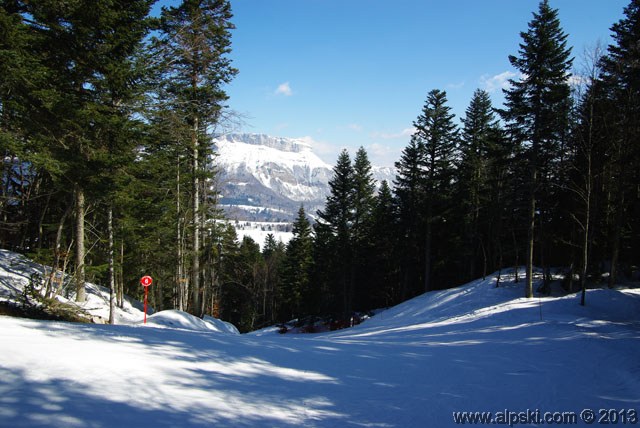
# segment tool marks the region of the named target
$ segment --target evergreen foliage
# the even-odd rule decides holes
[[[334,174],[329,182],[330,192],[325,205],[325,209],[317,212],[316,232],[325,242],[326,260],[324,265],[317,266],[323,271],[328,281],[327,286],[333,301],[332,311],[347,313],[352,310],[354,290],[353,230],[355,218],[355,208],[354,173],[348,150],[344,149],[341,153],[333,170]]]
[[[563,145],[567,143],[569,127],[569,116],[571,105],[570,90],[568,79],[572,64],[571,49],[567,47],[567,35],[562,31],[557,10],[551,8],[547,0],[543,0],[539,5],[538,12],[533,14],[533,19],[529,22],[528,31],[521,33],[522,41],[518,56],[509,56],[510,63],[521,73],[521,79],[510,81],[512,87],[504,91],[506,99],[503,117],[506,122],[514,144],[525,146],[527,165],[529,171],[527,216],[528,228],[526,270],[526,297],[533,297],[532,273],[535,236],[536,212],[540,212],[537,220],[542,252],[548,252],[549,237],[548,228],[551,217],[549,203],[554,204],[555,198],[546,197],[543,202],[538,200],[541,191],[548,196],[555,191],[558,174],[558,162]]]
[[[303,205],[298,210],[296,219],[293,224],[293,236],[287,245],[283,264],[282,281],[282,302],[281,321],[286,321],[301,316],[311,314],[315,311],[315,303],[318,297],[312,288],[311,279],[313,264],[313,241],[311,225],[307,218]]]

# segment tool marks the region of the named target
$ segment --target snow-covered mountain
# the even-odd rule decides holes
[[[219,171],[219,190],[222,196],[220,202],[232,219],[244,220],[291,221],[302,203],[307,213],[312,214],[323,207],[329,192],[328,183],[332,176],[332,165],[325,162],[314,153],[309,140],[302,138],[296,139],[244,133],[246,134],[228,134],[213,139],[214,148],[216,153],[215,164]],[[374,167],[374,177],[380,181],[385,179],[391,182],[394,173],[392,169]]]

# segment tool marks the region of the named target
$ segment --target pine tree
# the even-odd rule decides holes
[[[461,222],[464,226],[464,232],[463,247],[460,253],[469,262],[467,275],[460,278],[467,281],[475,278],[477,274],[477,262],[481,251],[484,267],[481,274],[486,275],[487,263],[488,240],[490,233],[487,229],[489,221],[488,213],[491,194],[490,189],[491,172],[493,149],[497,144],[496,139],[499,135],[498,123],[494,115],[490,97],[486,91],[476,90],[466,111],[466,115],[462,120],[463,127],[460,142],[461,159],[458,168],[458,204],[462,205]]]
[[[611,268],[608,285],[613,287],[618,277],[619,266],[622,260],[632,263],[635,254],[640,251],[639,238],[640,234],[637,226],[640,222],[637,208],[640,204],[637,188],[640,178],[637,166],[640,162],[640,84],[639,64],[640,60],[640,49],[638,42],[640,35],[640,1],[632,0],[624,10],[624,17],[611,27],[614,44],[608,46],[607,54],[602,61],[602,74],[601,79],[607,93],[609,105],[607,116],[609,120],[607,133],[610,146],[608,152],[609,166],[608,189],[612,201],[608,231],[610,236],[609,253]]]
[[[372,168],[365,149],[361,146],[356,153],[353,164],[353,196],[354,200],[352,233],[353,261],[354,303],[354,307],[359,310],[368,309],[366,303],[369,299],[371,279],[367,261],[371,256],[372,246],[371,238],[372,230],[373,212],[375,205],[375,182],[372,172]]]
[[[230,4],[227,0],[183,0],[179,7],[163,8],[160,28],[162,33],[155,43],[156,52],[162,57],[163,86],[159,96],[164,108],[171,111],[173,131],[181,144],[188,148],[191,161],[192,193],[191,246],[192,256],[191,269],[192,311],[199,315],[203,312],[201,297],[201,275],[200,258],[202,254],[202,224],[206,222],[207,208],[200,205],[207,200],[203,195],[204,183],[207,177],[206,165],[209,129],[219,126],[227,97],[223,88],[237,73],[227,56],[230,51],[231,31],[234,27],[230,20],[232,16]]]
[[[416,130],[415,136],[422,151],[419,161],[421,170],[422,204],[424,215],[424,274],[423,279],[425,292],[431,290],[432,270],[434,259],[434,226],[446,221],[446,217],[449,209],[450,189],[453,182],[455,169],[454,164],[458,141],[458,130],[453,121],[454,115],[450,112],[451,108],[447,104],[446,92],[435,89],[429,92],[422,112],[414,123]]]
[[[528,26],[528,31],[521,33],[522,41],[518,56],[508,56],[511,63],[523,76],[518,80],[510,80],[512,88],[505,90],[506,111],[502,114],[516,142],[527,146],[527,156],[529,173],[528,236],[526,267],[526,297],[533,297],[532,281],[536,210],[541,211],[543,217],[551,214],[543,212],[545,206],[537,206],[541,186],[548,189],[547,183],[554,172],[552,168],[560,146],[567,138],[568,124],[570,108],[570,88],[568,82],[569,72],[572,64],[571,49],[567,47],[567,35],[562,31],[557,11],[549,6],[548,0],[543,0]]]
[[[313,265],[313,240],[311,226],[302,205],[293,224],[293,236],[287,246],[283,269],[282,286],[284,294],[283,298],[284,306],[283,316],[289,319],[303,315],[310,314],[317,299],[311,288],[311,276]]]
[[[333,171],[333,176],[329,183],[330,193],[327,198],[324,210],[317,211],[318,217],[316,228],[321,238],[326,240],[325,250],[330,252],[324,256],[319,256],[327,262],[326,272],[330,275],[333,292],[331,294],[337,299],[341,300],[340,309],[345,314],[352,310],[354,291],[354,281],[352,237],[354,220],[354,185],[353,170],[350,157],[346,149],[341,152]],[[326,269],[323,265],[319,269]]]
[[[41,85],[45,85],[45,68],[39,61],[38,55],[32,47],[38,43],[38,37],[31,31],[22,14],[24,7],[17,2],[4,2],[0,10],[0,153],[3,159],[0,175],[2,185],[0,189],[0,245],[4,248],[20,249],[43,245],[44,236],[33,236],[28,225],[36,225],[40,230],[40,214],[48,212],[47,207],[38,206],[34,201],[46,199],[37,191],[45,185],[49,194],[53,193],[47,184],[49,180],[44,169],[34,164],[41,141],[33,136],[32,117],[36,110],[33,100],[34,94]]]
[[[31,89],[27,97],[28,101],[30,128],[36,140],[41,141],[37,155],[28,160],[41,164],[51,176],[55,187],[74,191],[76,206],[75,235],[76,280],[77,300],[84,301],[85,295],[84,285],[86,265],[84,219],[86,204],[96,203],[103,191],[105,184],[111,182],[114,170],[132,160],[130,127],[131,115],[127,105],[132,93],[133,71],[131,59],[149,28],[146,19],[151,4],[149,0],[133,1],[119,1],[96,4],[88,1],[68,2],[16,2],[22,14],[28,16],[29,30],[33,36],[29,48],[39,64],[37,68],[40,87]]]
[[[265,288],[262,298],[264,318],[265,324],[272,324],[278,321],[278,315],[281,299],[285,294],[282,289],[282,283],[283,269],[286,253],[286,245],[280,240],[276,240],[274,234],[270,233],[266,237],[262,253],[265,263]]]
[[[423,235],[422,206],[424,199],[424,190],[422,185],[423,173],[421,165],[424,149],[414,133],[408,145],[403,151],[400,159],[395,165],[397,173],[394,183],[395,202],[398,219],[399,251],[402,255],[400,268],[401,272],[400,299],[404,300],[414,295],[413,284],[418,283],[422,273],[417,269],[420,265],[421,241],[416,238]]]
[[[397,215],[393,195],[387,181],[382,181],[374,204],[370,232],[371,247],[368,254],[366,266],[369,273],[368,279],[370,286],[366,296],[367,305],[369,309],[389,306],[400,303],[399,259],[404,259],[408,254],[400,254],[399,247],[400,240],[397,232]]]
[[[43,169],[33,163],[41,141],[32,137],[29,139],[31,119],[35,111],[32,100],[35,92],[40,86],[45,84],[45,70],[32,46],[37,43],[37,37],[30,29],[21,13],[24,7],[17,2],[4,2],[0,10],[0,142],[2,161],[0,197],[0,245],[4,248],[20,249],[31,238],[25,237],[27,224],[39,224],[26,207],[34,205],[28,196],[32,195],[42,200],[37,194],[37,175],[42,174]],[[36,212],[43,213],[42,207],[36,207]]]

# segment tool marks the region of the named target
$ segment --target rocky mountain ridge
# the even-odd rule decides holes
[[[221,196],[220,203],[230,219],[261,221],[291,221],[302,203],[307,213],[312,215],[324,206],[329,190],[328,183],[333,173],[333,166],[323,161],[313,151],[309,140],[302,138],[297,139],[245,133],[243,134],[227,134],[213,139],[214,150],[217,154],[215,164],[218,169],[218,190]],[[392,168],[383,168],[373,167],[374,177],[379,181],[385,180],[392,182],[395,173]]]

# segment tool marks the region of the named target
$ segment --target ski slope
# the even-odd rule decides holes
[[[579,295],[523,299],[523,285],[507,277],[496,289],[494,276],[453,289],[428,293],[380,313],[355,328],[317,335],[280,335],[268,330],[242,336],[220,320],[199,320],[179,311],[163,311],[150,316],[145,326],[138,320],[122,320],[124,325],[90,325],[0,317],[0,427],[441,427],[456,426],[452,412],[468,411],[487,412],[573,412],[579,416],[584,409],[640,410],[640,291],[636,289],[589,290],[586,307],[579,306]],[[0,271],[0,279],[5,286],[11,280]]]

